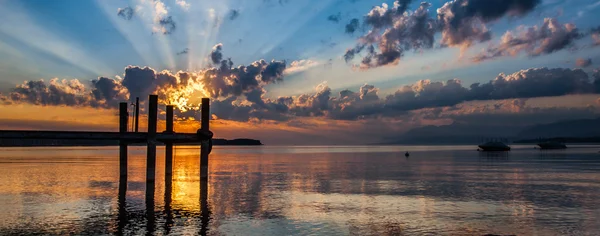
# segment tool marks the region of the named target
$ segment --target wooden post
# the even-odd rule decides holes
[[[154,183],[155,179],[156,157],[156,137],[157,125],[158,95],[150,95],[149,98],[148,121],[148,129],[147,136],[148,134],[147,143],[147,166],[146,179],[147,183],[151,182]]]
[[[138,132],[139,124],[139,97],[136,97],[136,101],[135,106],[136,110],[135,111],[135,130],[136,134]]]
[[[209,149],[208,142],[203,141],[201,146],[200,165],[200,173],[201,181],[208,181],[208,163]],[[210,111],[209,98],[202,98],[201,109],[201,131],[209,131],[209,123]]]
[[[127,176],[127,168],[128,164],[127,163],[128,159],[127,154],[128,156],[128,150],[126,142],[124,140],[120,140],[119,143],[120,150],[119,154],[119,162],[120,176]],[[124,102],[123,102],[119,104],[119,131],[121,135],[122,135],[127,132],[128,116],[128,103]]]
[[[169,142],[168,141],[165,145],[165,178],[166,180],[171,178],[172,174],[173,152],[173,144]],[[172,105],[167,105],[166,108],[166,132],[169,133],[173,133],[173,114],[174,106]]]

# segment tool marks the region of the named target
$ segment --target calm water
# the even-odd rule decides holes
[[[157,180],[153,196],[146,196],[145,172],[145,148],[130,148],[129,175],[126,185],[119,185],[118,148],[0,148],[0,235],[23,234],[166,234],[189,235],[199,234],[218,235],[480,235],[488,233],[526,235],[600,235],[600,147],[573,148],[568,150],[541,152],[528,147],[518,147],[507,155],[486,155],[477,153],[472,146],[444,147],[265,147],[215,147],[211,155],[209,184],[206,201],[201,200],[199,177],[199,152],[197,148],[176,148],[172,183],[164,180],[164,150],[158,149]],[[404,150],[411,150],[410,159],[403,156]]]

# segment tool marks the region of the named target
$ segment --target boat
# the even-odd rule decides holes
[[[511,150],[510,146],[509,146],[502,142],[496,141],[491,141],[477,146],[483,151],[509,151]]]
[[[540,149],[566,149],[567,147],[565,144],[560,142],[547,141],[545,142],[541,142],[536,145],[540,147]]]

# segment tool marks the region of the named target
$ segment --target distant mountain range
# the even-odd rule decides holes
[[[521,139],[541,138],[558,137],[589,137],[600,136],[600,117],[595,119],[589,119],[571,120],[561,121],[553,123],[536,125],[526,128],[519,132],[516,136]]]
[[[600,118],[594,119],[585,119],[561,121],[547,124],[541,124],[530,126],[522,126],[516,125],[512,126],[484,125],[474,125],[453,123],[453,124],[441,126],[426,126],[413,129],[397,137],[388,139],[391,140],[383,144],[387,144],[474,144],[479,143],[483,140],[494,138],[500,138],[510,140],[520,140],[522,141],[541,138],[567,137],[570,138],[564,142],[585,140],[589,142],[600,136]]]

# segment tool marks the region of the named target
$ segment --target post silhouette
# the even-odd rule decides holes
[[[135,123],[134,128],[135,126],[135,130],[136,134],[138,132],[139,124],[139,97],[136,97],[135,110]]]
[[[128,151],[127,144],[125,140],[119,140],[119,166],[120,176],[127,176],[127,167]],[[127,132],[128,126],[127,128],[128,120],[128,104],[125,102],[123,102],[119,104],[119,130],[120,134],[123,134]]]
[[[208,160],[210,144],[209,140],[205,140],[207,141],[202,141],[201,145],[200,166],[200,173],[201,181],[208,181]],[[201,132],[209,132],[209,122],[210,112],[209,98],[202,98],[201,109]]]
[[[147,144],[147,162],[146,179],[147,183],[154,183],[155,179],[156,157],[156,139],[157,121],[157,117],[158,95],[150,95],[149,98],[148,121]]]
[[[167,181],[167,178],[170,179],[172,175],[173,152],[173,143],[169,142],[165,142],[165,181]],[[173,127],[173,114],[174,106],[172,105],[167,105],[166,108],[166,132],[168,133],[172,133],[174,132]]]
[[[164,203],[164,208],[165,222],[164,227],[165,235],[169,235],[171,231],[171,227],[174,223],[174,216],[172,210],[171,204],[172,200],[172,179],[170,178],[166,178],[165,181]]]

